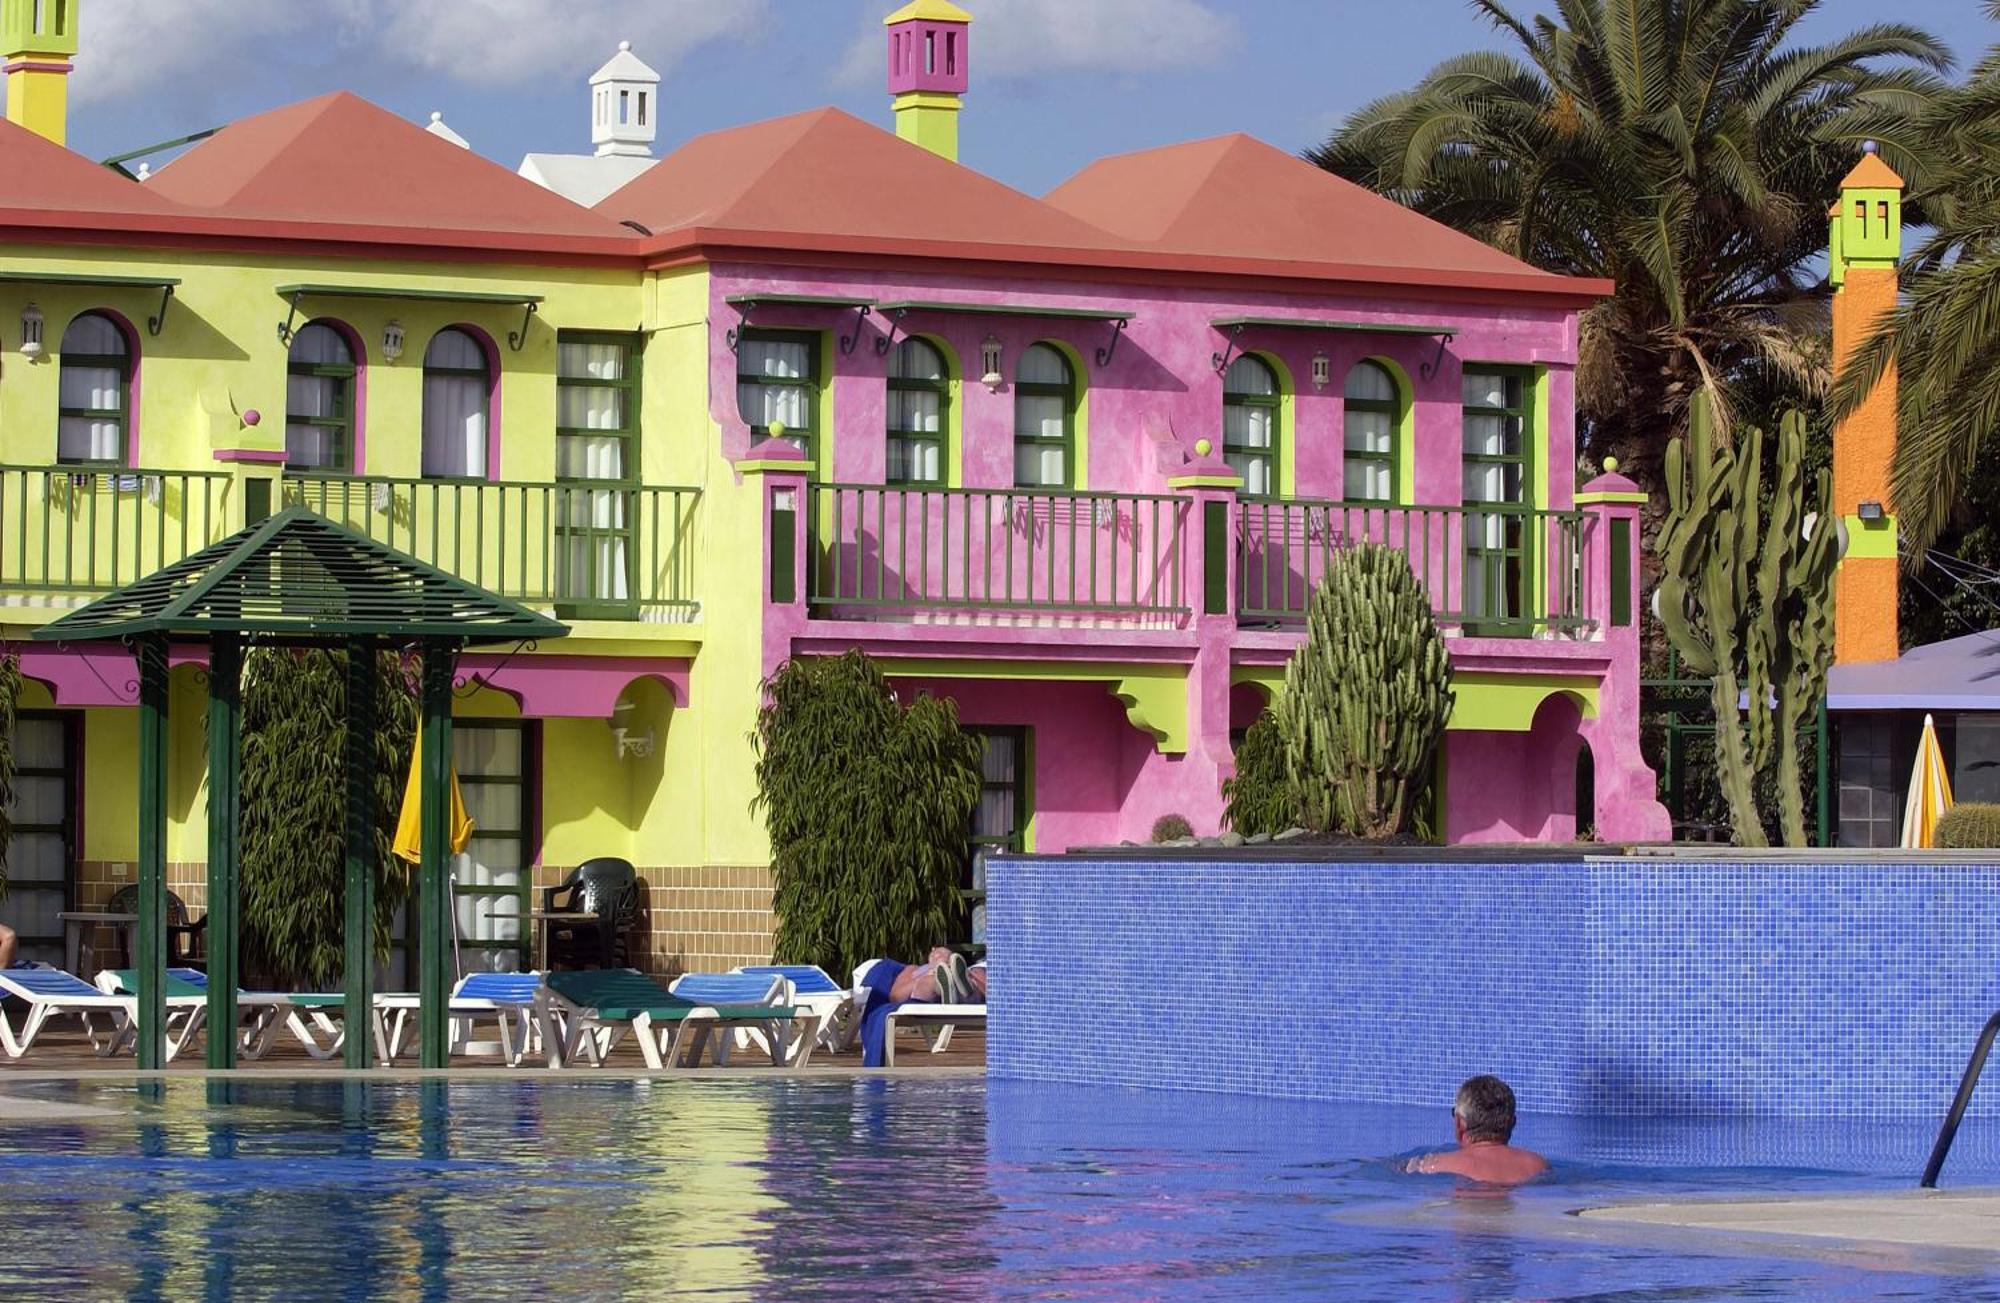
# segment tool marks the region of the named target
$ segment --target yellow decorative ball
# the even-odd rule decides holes
[[[1196,440],[1195,447],[1195,451],[1198,456],[1206,457],[1211,453],[1213,445],[1210,440],[1204,438]]]
[[[787,428],[781,420],[772,420],[768,426],[768,437],[775,439],[784,438]]]
[[[1610,474],[1617,473],[1620,463],[1618,458],[1614,456],[1608,456],[1603,459],[1603,469],[1606,474]]]

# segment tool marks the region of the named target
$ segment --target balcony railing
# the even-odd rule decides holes
[[[809,602],[817,612],[853,618],[896,618],[938,613],[1044,616],[1125,623],[1175,623],[1191,613],[1186,583],[1191,502],[1182,496],[1035,490],[937,489],[833,484],[812,486],[809,493]]]
[[[304,506],[358,532],[502,596],[584,618],[691,619],[696,612],[694,523],[701,492],[696,488],[288,474],[283,485],[284,504]]]
[[[169,471],[132,468],[0,465],[0,588],[16,593],[76,596],[112,591],[189,555],[229,534],[231,477],[227,472]]]
[[[1430,597],[1439,622],[1470,635],[1527,636],[1544,631],[1573,632],[1589,626],[1583,615],[1580,562],[1584,513],[1498,504],[1490,506],[1395,506],[1302,500],[1246,499],[1239,502],[1235,546],[1238,618],[1245,623],[1282,625],[1303,620],[1312,592],[1339,549],[1368,541],[1402,550]]]

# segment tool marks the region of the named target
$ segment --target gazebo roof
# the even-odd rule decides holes
[[[326,641],[356,637],[448,639],[471,643],[562,637],[568,626],[536,611],[496,595],[300,507],[292,507],[88,604],[33,632],[34,639],[57,641],[111,640],[144,635],[200,637],[226,632],[293,641]]]

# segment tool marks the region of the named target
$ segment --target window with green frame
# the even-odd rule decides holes
[[[529,906],[534,848],[532,842],[535,800],[533,721],[464,719],[452,721],[453,760],[467,812],[475,827],[465,851],[454,859],[456,919],[467,970],[526,968],[530,941]]]
[[[1020,853],[1025,850],[1028,823],[1032,813],[1031,748],[1029,731],[1026,727],[990,726],[965,729],[980,739],[982,746],[980,799],[972,812],[966,875],[962,881],[969,930],[964,947],[977,954],[984,954],[985,855],[993,852]]]
[[[1077,397],[1073,373],[1067,358],[1053,346],[1039,342],[1025,349],[1018,365],[1015,383],[1015,444],[1016,488],[1065,489],[1075,487],[1074,444]]]
[[[353,473],[355,398],[357,367],[348,339],[338,328],[317,320],[296,332],[289,349],[287,370],[286,469]]]
[[[945,483],[945,442],[949,408],[949,375],[941,351],[923,339],[911,338],[903,340],[892,353],[888,374],[885,480],[888,484],[937,486]]]
[[[105,312],[83,312],[67,326],[60,345],[58,445],[58,461],[67,464],[126,465],[129,453],[130,420],[129,403],[133,373],[133,348],[125,330]]]
[[[561,488],[556,521],[558,599],[567,608],[625,604],[630,598],[632,550],[629,490],[638,484],[642,336],[624,333],[563,331],[558,336],[556,475]]]
[[[737,385],[740,416],[757,436],[769,436],[773,423],[782,423],[784,440],[804,453],[809,460],[814,456],[820,379],[820,336],[813,332],[749,329],[739,336],[737,354]]]
[[[1528,598],[1531,486],[1533,375],[1531,369],[1516,367],[1468,367],[1463,374],[1463,500],[1468,509],[1465,518],[1466,557],[1462,599],[1466,615],[1498,620],[1518,620],[1527,614]],[[1469,510],[1490,505],[1498,510]]]
[[[1260,358],[1245,354],[1230,364],[1224,376],[1223,448],[1225,461],[1243,481],[1243,494],[1254,497],[1271,496],[1278,492],[1277,464],[1281,400],[1276,372]]]
[[[1388,369],[1373,361],[1361,360],[1349,371],[1343,386],[1344,424],[1343,496],[1351,502],[1391,502],[1395,501],[1398,454],[1396,443],[1401,413],[1400,389]]]

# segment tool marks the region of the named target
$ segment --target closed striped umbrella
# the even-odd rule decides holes
[[[1907,799],[1900,845],[1904,848],[1935,848],[1937,823],[1953,803],[1950,785],[1932,717],[1926,714]]]

